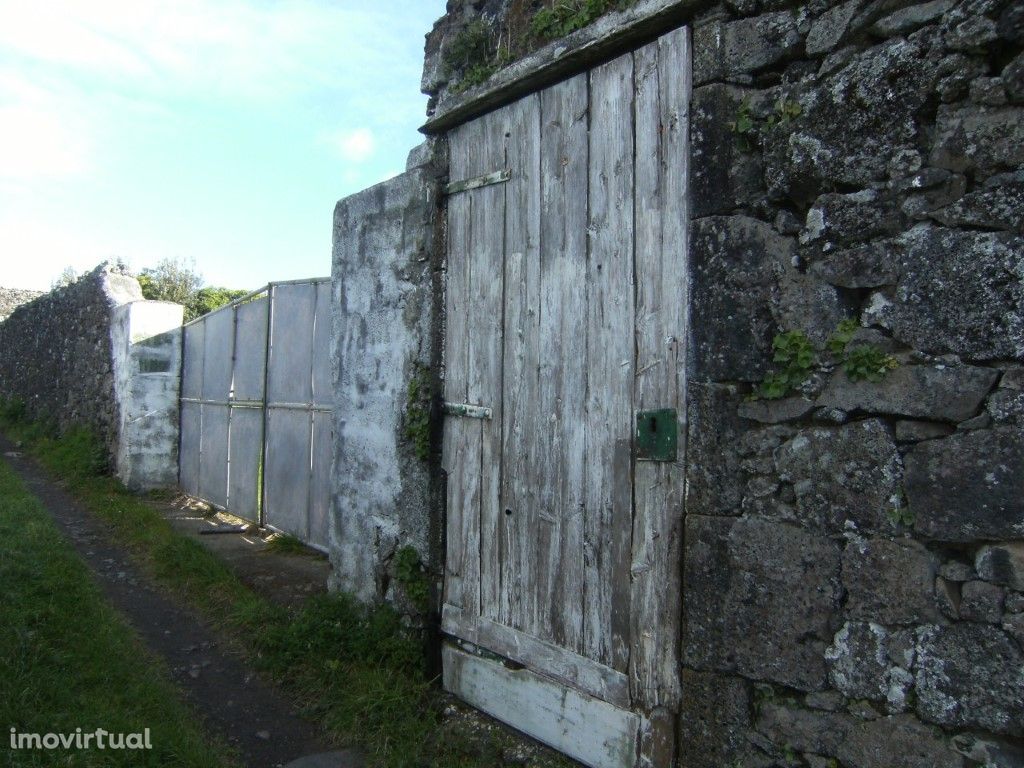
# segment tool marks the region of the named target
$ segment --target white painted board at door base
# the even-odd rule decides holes
[[[525,669],[512,670],[499,663],[470,654],[447,644],[443,651],[444,687],[470,704],[499,719],[514,725],[519,730],[593,768],[632,768],[636,763],[638,734],[642,723],[640,716],[564,687]]]

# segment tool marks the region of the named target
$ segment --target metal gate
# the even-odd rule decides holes
[[[184,491],[245,519],[290,534],[324,551],[328,544],[329,476],[332,450],[330,344],[330,278],[275,283],[185,325],[184,336],[179,483]]]
[[[689,37],[682,28],[642,48],[459,127],[450,132],[446,314],[444,467],[447,473],[447,554],[442,625],[451,639],[444,651],[446,687],[491,714],[593,766],[663,765],[670,759],[679,697],[678,661],[684,448],[687,285]]]

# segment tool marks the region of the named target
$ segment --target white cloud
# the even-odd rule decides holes
[[[337,147],[343,159],[350,163],[357,164],[363,163],[371,159],[375,151],[376,141],[373,132],[367,128],[360,128],[341,134],[337,140]]]

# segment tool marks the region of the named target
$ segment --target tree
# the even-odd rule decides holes
[[[154,268],[143,269],[137,277],[145,299],[168,301],[181,304],[185,307],[184,318],[186,322],[213,311],[246,294],[248,291],[212,286],[203,287],[204,280],[198,272],[176,260],[164,259]]]
[[[55,280],[51,282],[51,290],[54,290],[68,286],[77,281],[80,276],[74,268],[68,265]]]
[[[144,268],[137,277],[145,299],[168,301],[188,306],[188,302],[198,292],[204,280],[201,275],[176,260],[164,259],[154,268]]]

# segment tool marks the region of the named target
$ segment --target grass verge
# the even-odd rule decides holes
[[[367,607],[342,594],[315,596],[291,611],[271,603],[245,585],[221,560],[193,540],[180,536],[156,510],[105,474],[104,450],[86,430],[72,430],[59,437],[46,428],[26,420],[17,405],[0,403],[0,425],[11,438],[19,440],[98,517],[108,523],[113,533],[148,573],[201,611],[247,647],[257,667],[278,681],[306,707],[340,743],[362,745],[372,765],[394,768],[492,768],[501,752],[499,733],[480,739],[439,727],[439,701],[434,681],[427,678],[421,638],[404,626],[400,616],[387,606]],[[542,765],[566,766],[571,764],[556,757]]]
[[[4,584],[0,608],[0,724],[23,734],[74,734],[78,728],[88,734],[98,727],[115,734],[151,732],[152,750],[10,750],[9,732],[2,733],[2,750],[7,752],[6,766],[69,765],[102,768],[153,766],[198,768],[237,765],[224,745],[207,739],[160,664],[140,643],[129,626],[107,603],[90,576],[88,569],[60,533],[39,501],[29,493],[8,465],[0,462],[0,584]]]

